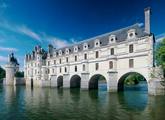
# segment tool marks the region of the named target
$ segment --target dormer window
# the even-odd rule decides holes
[[[69,49],[67,48],[66,47],[65,54],[69,54]]]
[[[116,36],[114,35],[110,35],[109,38],[109,43],[115,43],[116,41]]]
[[[78,46],[75,46],[74,48],[74,52],[78,52]]]
[[[88,48],[88,44],[86,43],[84,43],[83,48],[85,50],[89,49]]]
[[[100,46],[100,42],[99,39],[96,39],[95,42],[95,47],[99,47]]]
[[[62,50],[59,50],[59,56],[63,55],[62,54]]]
[[[56,57],[57,53],[55,52],[54,51],[53,56]]]
[[[127,33],[127,37],[128,39],[132,39],[136,37],[137,33],[136,35],[135,29],[130,29]]]

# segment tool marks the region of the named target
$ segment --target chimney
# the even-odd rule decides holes
[[[150,34],[150,20],[151,8],[149,7],[144,9],[145,19],[145,32],[149,34]]]

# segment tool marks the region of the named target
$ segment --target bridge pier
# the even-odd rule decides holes
[[[84,90],[88,90],[89,88],[89,73],[81,73],[81,89]]]
[[[117,72],[115,71],[109,71],[108,74],[107,87],[108,92],[117,92],[118,87],[117,84],[118,86],[117,76]]]
[[[53,87],[57,87],[57,75],[52,75],[54,76],[51,76],[50,86]]]
[[[71,75],[67,74],[64,74],[63,77],[63,88],[70,88],[70,80],[69,76]]]

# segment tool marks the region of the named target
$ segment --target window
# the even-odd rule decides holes
[[[130,45],[129,46],[129,53],[133,53],[134,49],[133,48],[133,44],[132,44]]]
[[[54,69],[52,69],[52,73],[54,73]]]
[[[111,48],[110,50],[110,54],[113,55],[114,55],[114,48]]]
[[[61,64],[61,59],[59,59],[59,63]]]
[[[127,33],[127,38],[129,39],[136,38],[136,36],[137,34],[135,29],[130,29]]]
[[[48,67],[50,65],[50,61],[48,61]]]
[[[62,53],[62,50],[59,50],[59,54],[61,57]]]
[[[62,71],[61,66],[59,70],[61,74]]]
[[[113,69],[113,61],[110,61],[109,64],[109,69]]]
[[[75,72],[77,72],[77,66],[75,66]]]
[[[129,68],[133,68],[134,66],[134,59],[129,59]]]
[[[98,70],[99,68],[99,63],[96,63],[95,65],[95,69]]]
[[[75,61],[77,61],[77,56],[75,56]]]
[[[78,46],[75,46],[74,48],[74,52],[78,52]]]
[[[98,58],[99,57],[99,53],[100,52],[96,51],[96,56],[94,57]]]
[[[95,42],[95,47],[99,47],[100,46],[100,42],[99,39],[96,39]]]
[[[85,52],[84,57],[85,61],[87,58],[87,54]]]
[[[68,57],[66,57],[66,61],[68,64]]]
[[[83,47],[84,45],[84,50],[88,49],[88,45],[89,44],[85,43],[84,43]]]
[[[67,72],[67,68],[65,66],[65,72]]]
[[[49,68],[47,72],[49,75],[50,71]]]
[[[114,35],[110,35],[109,38],[109,43],[114,43],[116,40],[116,36]]]
[[[83,63],[83,71],[85,71],[85,65]]]
[[[54,60],[54,64],[56,64],[56,60]]]

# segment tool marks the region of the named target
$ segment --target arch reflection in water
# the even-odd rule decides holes
[[[107,120],[111,119],[115,120],[128,119],[141,119],[145,118],[145,120],[152,120],[161,118],[163,120],[165,119],[164,113],[165,103],[164,105],[165,96],[158,96],[154,97],[148,96],[147,92],[137,91],[131,91],[119,92],[118,94],[99,91],[98,90],[82,91],[75,89],[69,90],[71,89],[65,89],[43,88],[34,88],[32,91],[31,87],[16,87],[15,88],[11,87],[0,88],[0,118],[5,120],[10,119],[17,119],[15,120],[22,119],[27,120],[31,119],[35,120],[44,119],[52,120],[53,119],[60,119],[64,120],[73,119],[81,119],[83,118],[87,120],[93,120],[97,119],[102,120],[102,119]]]
[[[57,87],[59,88],[63,87],[63,76],[59,76],[57,79]]]
[[[81,84],[81,77],[78,75],[73,75],[70,80],[70,88],[80,88]]]
[[[120,77],[120,78],[118,82],[118,91],[131,91],[129,90],[138,91],[148,91],[148,88],[147,81],[144,76],[136,72],[131,72],[127,73]]]
[[[100,74],[96,74],[92,76],[89,81],[89,89],[98,89],[102,91],[107,91],[107,85],[106,78],[102,75]]]
[[[141,111],[145,110],[146,107],[148,103],[148,96],[147,92],[135,91],[124,91],[126,92],[121,92],[118,94],[118,98],[119,102],[123,107],[124,108],[128,111]]]

